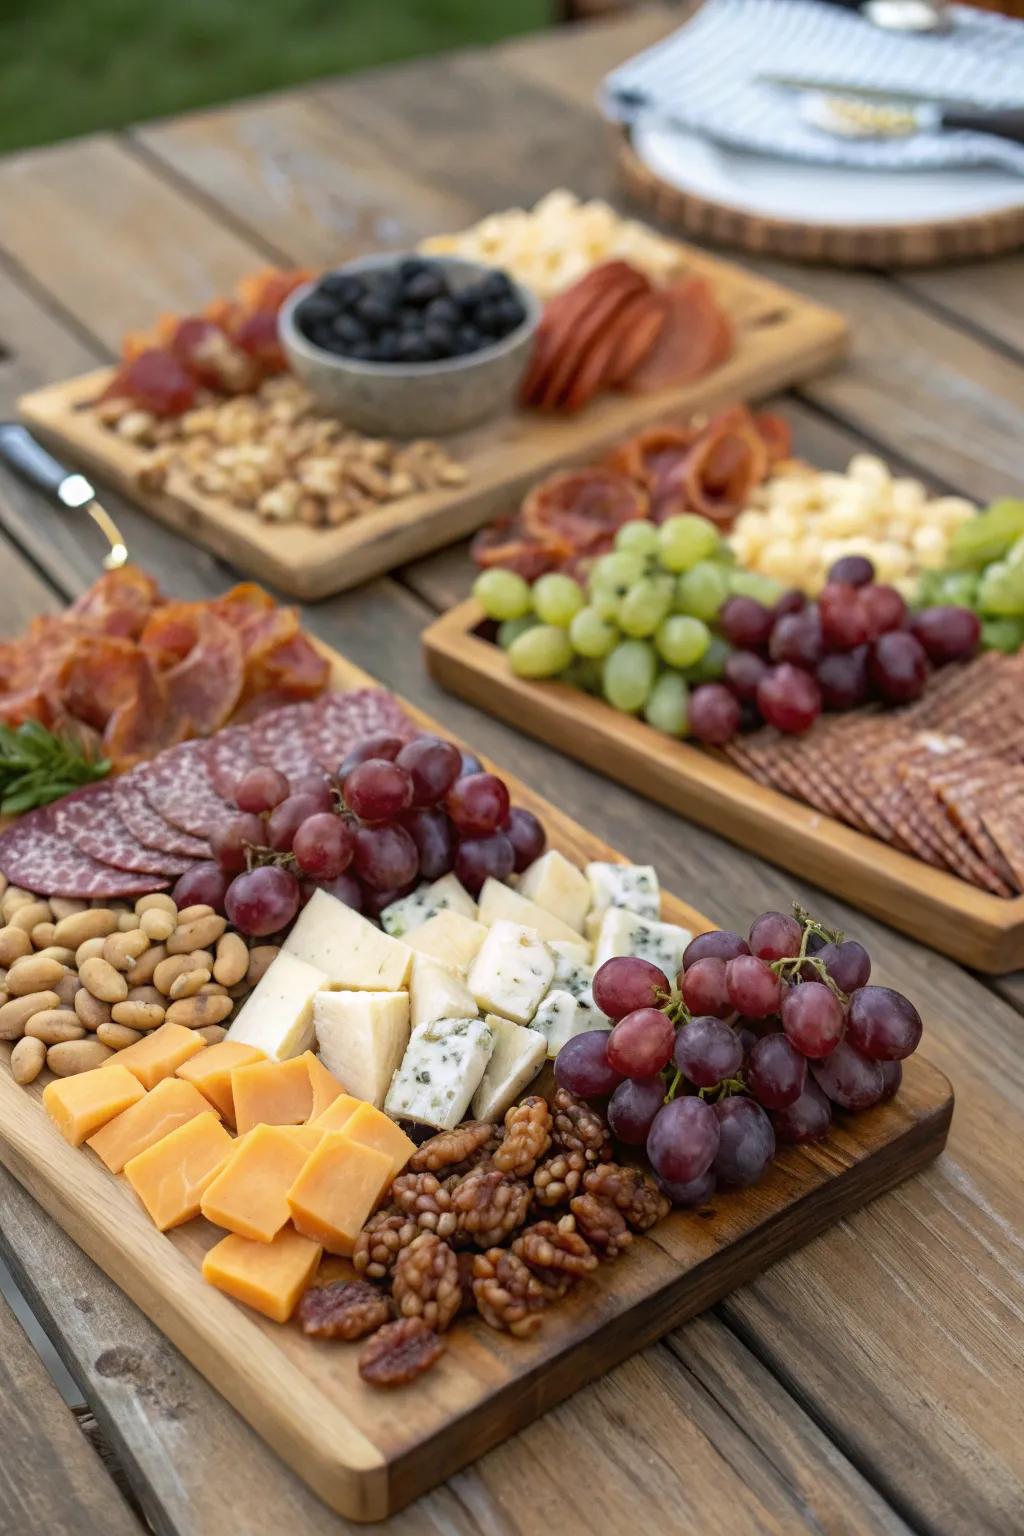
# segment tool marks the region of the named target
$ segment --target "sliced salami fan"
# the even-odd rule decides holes
[[[205,766],[203,741],[191,741],[160,754],[157,758],[134,771],[133,776],[149,803],[165,821],[196,837],[205,838],[232,813],[229,805],[215,790]]]
[[[170,823],[155,811],[131,773],[115,781],[115,803],[122,822],[139,842],[162,853],[174,854],[193,858],[208,859],[212,856],[208,841],[188,834]]]
[[[312,702],[301,702],[281,707],[258,719],[251,727],[251,743],[254,756],[260,762],[270,765],[290,779],[306,773],[314,766],[312,728],[315,706]]]
[[[366,735],[390,732],[409,741],[418,733],[393,695],[382,689],[365,689],[325,694],[314,704],[314,720],[311,730],[313,758],[327,772],[333,774],[347,751]]]
[[[207,772],[215,790],[227,801],[231,801],[238,781],[257,760],[252,748],[252,726],[245,725],[221,730],[205,744],[204,760]]]
[[[124,825],[117,808],[115,783],[103,781],[67,796],[53,807],[53,830],[58,837],[66,839],[90,857],[121,870],[156,876],[178,876],[190,868],[193,860],[189,857],[159,851],[142,844]]]
[[[105,898],[114,899],[140,895],[165,888],[168,882],[156,876],[120,870],[93,859],[55,831],[52,807],[45,807],[24,815],[0,836],[0,868],[11,883],[41,895],[83,899]]]

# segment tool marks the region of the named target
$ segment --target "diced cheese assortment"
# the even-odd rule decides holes
[[[595,972],[607,959],[622,955],[638,956],[660,967],[671,981],[681,968],[683,953],[693,934],[679,926],[643,918],[623,908],[609,908],[602,919],[595,944],[594,963]]]
[[[478,920],[489,928],[499,921],[504,920],[535,931],[543,940],[554,941],[580,942],[580,933],[561,918],[493,878],[485,881],[480,894]],[[527,869],[523,878],[530,873]]]
[[[442,1020],[422,1025],[413,1033],[401,1064],[396,1072],[385,1101],[385,1111],[396,1119],[406,1119],[438,1129],[452,1129],[463,1119],[483,1075],[495,1043],[493,1029],[488,1023],[476,1018]]]
[[[475,1119],[498,1121],[510,1103],[514,1102],[536,1075],[547,1056],[547,1041],[536,1030],[518,1025],[505,1018],[489,1014],[484,1022],[493,1031],[493,1048],[472,1101],[472,1114]]]
[[[586,875],[557,850],[549,850],[524,871],[518,884],[518,894],[550,913],[581,934],[585,919],[591,904],[591,888]]]
[[[458,972],[450,969],[428,956],[417,954],[413,961],[409,986],[409,1020],[411,1028],[445,1018],[474,1016],[479,1010],[471,992]]]
[[[483,922],[471,919],[446,908],[416,928],[409,938],[409,946],[416,952],[435,958],[464,976],[486,937],[487,929]]]
[[[412,955],[408,946],[385,933],[322,888],[317,888],[285,940],[284,952],[317,967],[326,973],[332,986],[375,991],[396,991],[406,986]]]
[[[660,886],[654,866],[595,861],[587,864],[585,870],[590,896],[588,911],[600,917],[610,907],[626,908],[640,916],[655,920],[660,917]]]
[[[554,976],[554,959],[550,950],[535,930],[500,918],[491,928],[467,976],[467,985],[478,1006],[520,1024],[526,1025],[534,1015]]]
[[[454,874],[449,874],[431,883],[423,885],[405,897],[391,904],[382,911],[380,919],[383,930],[395,937],[402,937],[444,910],[451,910],[473,920],[477,915],[477,905]]]
[[[234,1043],[255,1047],[272,1060],[283,1060],[309,1049],[313,1042],[313,998],[331,983],[327,972],[286,950],[280,950],[228,1029],[227,1039]]]
[[[552,988],[542,1001],[529,1027],[543,1036],[546,1042],[548,1058],[554,1059],[568,1039],[577,1034],[594,1029],[611,1029],[611,1024],[607,1017],[591,1004],[567,991]]]
[[[404,992],[336,991],[319,993],[314,1002],[314,1027],[321,1058],[330,1071],[356,1096],[378,1107],[382,1105],[393,1075],[408,1045],[410,1033],[409,994]]]

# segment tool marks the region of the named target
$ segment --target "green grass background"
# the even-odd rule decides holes
[[[0,152],[216,103],[309,80],[474,43],[485,43],[545,25],[551,16],[551,0],[0,0]]]

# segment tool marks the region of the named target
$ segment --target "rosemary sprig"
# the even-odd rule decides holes
[[[84,741],[71,735],[51,732],[37,721],[28,721],[16,728],[0,723],[0,813],[10,815],[50,803],[77,788],[105,777],[112,767],[108,760],[94,756]]]

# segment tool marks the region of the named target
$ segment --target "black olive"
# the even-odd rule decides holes
[[[456,345],[456,337],[454,329],[450,326],[437,322],[429,322],[425,325],[423,333],[424,339],[436,357],[450,357],[454,352]]]
[[[411,306],[403,305],[396,311],[396,322],[400,330],[418,332],[422,329],[423,321],[423,312],[417,308]]]
[[[502,334],[507,334],[522,324],[526,317],[526,311],[521,302],[513,296],[509,296],[496,305],[502,320]]]
[[[488,302],[488,297],[482,280],[477,280],[467,285],[459,291],[457,298],[463,313],[467,315],[475,311],[479,304]]]
[[[397,360],[399,356],[399,346],[400,334],[396,329],[389,328],[381,331],[377,337],[375,353],[377,360],[384,362],[391,362]]]
[[[334,335],[330,324],[317,326],[306,332],[308,339],[318,346],[329,351],[336,351],[338,347],[337,339]]]
[[[445,295],[447,288],[442,274],[435,270],[429,269],[419,273],[409,281],[403,284],[403,297],[406,302],[419,305],[425,305],[431,301]]]
[[[318,286],[318,293],[322,292],[335,299],[338,306],[349,307],[355,304],[365,293],[365,285],[361,277],[354,274],[329,273],[322,278]]]
[[[457,325],[462,317],[459,306],[451,296],[444,296],[431,301],[423,312],[425,321],[451,326]]]
[[[357,315],[367,328],[375,330],[392,323],[394,319],[394,308],[384,297],[372,292],[361,299],[356,309]]]
[[[363,342],[368,339],[367,327],[356,316],[349,313],[338,314],[331,324],[331,330],[336,338],[345,345]]]
[[[321,323],[330,321],[337,311],[337,303],[327,295],[312,293],[296,309],[296,320],[304,330]]]
[[[470,324],[464,323],[457,329],[456,338],[459,352],[467,354],[478,350],[486,343],[477,328]]]
[[[479,305],[476,311],[476,323],[479,329],[491,337],[502,335],[504,331],[504,327],[500,303],[495,302],[488,302]]]
[[[502,271],[493,271],[482,280],[481,287],[486,298],[498,301],[511,296],[513,292],[512,286],[506,273]]]
[[[413,363],[426,361],[430,360],[430,348],[423,336],[409,331],[400,333],[397,345],[397,356],[401,361]]]
[[[368,361],[373,360],[375,353],[375,344],[368,340],[363,342],[353,343],[345,346],[344,354],[355,360],[363,360]]]
[[[414,256],[403,259],[400,263],[398,269],[398,275],[403,283],[410,281],[425,271],[431,270],[431,263],[423,258]]]

